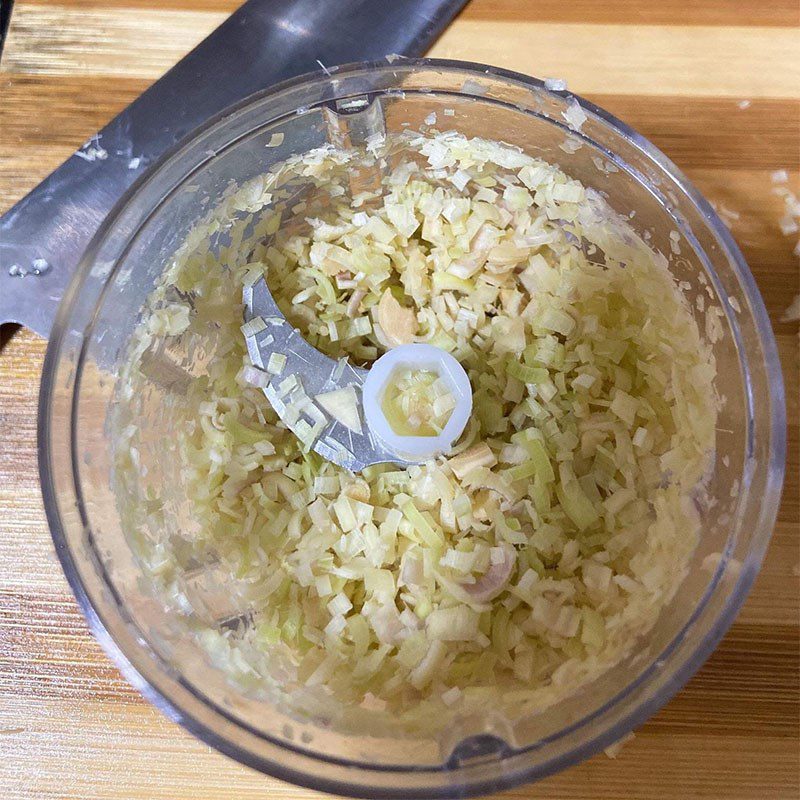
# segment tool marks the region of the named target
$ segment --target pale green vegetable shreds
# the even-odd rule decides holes
[[[381,399],[381,408],[387,420],[396,434],[404,436],[436,436],[441,433],[450,417],[455,404],[455,399],[446,383],[435,373],[428,370],[416,370],[409,368],[402,368],[392,374]]]
[[[181,247],[152,298],[131,350],[119,418],[117,486],[132,526],[141,533],[139,552],[172,609],[186,617],[204,647],[235,681],[276,691],[296,710],[344,717],[360,705],[419,726],[447,707],[459,711],[490,701],[513,716],[554,703],[626,656],[678,588],[697,540],[699,520],[694,501],[713,451],[716,411],[713,359],[661,255],[651,250],[593,193],[552,166],[505,145],[449,134],[406,133],[347,154],[328,148],[291,159],[228,195]],[[467,370],[474,394],[474,416],[452,455],[407,470],[384,464],[354,475],[306,451],[277,418],[252,376],[242,333],[241,285],[262,272],[289,321],[318,349],[366,365],[389,347],[411,341],[431,343],[452,353]],[[175,438],[156,445],[170,451],[176,486],[148,485],[142,466],[148,462],[147,420],[137,413],[153,375],[147,364],[165,336],[173,352],[207,355],[182,392],[167,393],[159,406]],[[198,610],[191,568],[212,563],[226,595],[225,611]],[[190,503],[192,525],[173,530],[168,519],[175,503]],[[218,624],[238,614],[247,624]],[[299,201],[293,185],[306,186]]]

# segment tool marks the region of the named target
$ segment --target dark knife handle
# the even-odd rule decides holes
[[[37,187],[0,218],[0,322],[20,322],[45,337],[49,335],[57,307],[89,242],[116,201],[150,164],[209,117],[250,94],[282,80],[327,66],[362,60],[376,60],[393,53],[411,57],[422,55],[467,1],[457,0],[249,0],[182,60],[106,126]]]

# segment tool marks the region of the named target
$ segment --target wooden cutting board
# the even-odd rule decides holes
[[[667,153],[723,213],[754,271],[772,319],[781,351],[789,401],[789,468],[778,524],[761,574],[741,614],[714,655],[682,692],[636,734],[614,761],[603,754],[546,781],[509,792],[510,797],[662,800],[800,798],[798,655],[800,615],[798,497],[798,324],[779,322],[798,287],[798,259],[791,253],[798,236],[784,237],[778,227],[784,204],[772,191],[771,172],[785,168],[797,192],[800,152],[800,5],[790,0],[474,0],[433,49],[433,55],[491,63],[539,76],[566,77],[571,88],[625,120]],[[36,394],[45,343],[28,332],[5,333],[0,366],[0,797],[7,800],[57,798],[155,800],[226,798],[311,797],[316,794],[260,775],[211,750],[155,711],[120,676],[91,637],[55,559],[42,508],[37,477],[35,437]],[[239,3],[228,0],[17,0],[0,72],[0,213],[9,207],[219,23]]]

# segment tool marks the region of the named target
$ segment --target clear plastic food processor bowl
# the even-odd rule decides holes
[[[316,789],[364,797],[438,797],[477,794],[540,778],[590,756],[644,721],[686,683],[722,637],[747,594],[764,555],[776,515],[784,463],[785,425],[781,375],[769,322],[755,284],[741,254],[716,214],[674,165],[643,138],[592,104],[577,99],[587,118],[577,131],[569,128],[563,113],[576,101],[566,92],[550,91],[538,80],[477,65],[443,61],[388,60],[294,80],[254,97],[207,124],[155,166],[123,198],[98,232],[62,305],[47,354],[40,404],[41,475],[48,519],[62,564],[96,636],[132,683],[160,709],[215,748],[256,769]],[[630,657],[564,702],[512,723],[491,710],[466,718],[443,715],[438,729],[420,737],[389,729],[370,735],[339,730],[326,719],[295,719],[267,700],[236,691],[158,600],[131,551],[131,538],[111,487],[112,451],[108,421],[126,348],[146,299],[179,243],[233,181],[239,184],[269,169],[274,162],[329,142],[357,144],[376,132],[415,129],[435,110],[440,128],[507,142],[556,164],[575,178],[605,194],[612,207],[623,215],[635,210],[631,224],[659,251],[670,255],[670,233],[677,230],[685,241],[681,258],[671,261],[678,278],[691,284],[688,296],[710,293],[723,312],[724,335],[715,343],[719,393],[727,400],[719,416],[715,467],[707,489],[716,502],[705,513],[702,537],[683,586]],[[192,497],[181,491],[181,473],[162,445],[172,435],[162,416],[155,413],[138,421],[152,445],[140,454],[149,483],[173,487],[176,500],[166,511],[162,525],[177,533],[192,524]],[[145,405],[155,411],[168,396],[176,403],[206,355],[170,346],[152,356]],[[215,599],[208,595],[206,605],[211,623],[224,624],[225,611],[214,620]]]

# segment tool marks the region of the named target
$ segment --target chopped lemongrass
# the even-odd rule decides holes
[[[328,602],[326,607],[332,615],[345,614],[353,608],[352,602],[350,600],[346,595],[340,592],[332,600]]]
[[[610,410],[626,423],[629,426],[633,425],[635,419],[639,408],[639,402],[636,398],[617,388],[610,406]]]
[[[250,365],[244,367],[242,375],[244,380],[249,384],[260,388],[264,388],[269,384],[270,376],[262,370]]]
[[[274,352],[271,353],[266,366],[267,371],[273,375],[279,375],[283,372],[287,359],[285,355],[281,353]]]
[[[441,698],[445,705],[451,706],[458,702],[462,698],[463,692],[459,687],[455,686],[442,693]],[[445,109],[445,114],[448,112]]]
[[[129,531],[154,592],[234,689],[268,691],[293,715],[320,714],[344,731],[372,731],[386,716],[403,732],[438,737],[448,704],[466,713],[488,706],[510,719],[560,703],[634,651],[681,584],[702,525],[697,506],[715,447],[715,367],[710,343],[727,335],[724,304],[686,297],[690,285],[672,279],[667,258],[654,251],[601,197],[544,160],[510,145],[426,130],[371,136],[365,146],[325,147],[287,158],[239,187],[231,186],[170,258],[133,337],[114,409],[115,488],[125,531]],[[342,386],[353,363],[366,368],[389,347],[421,341],[450,351],[465,367],[473,390],[473,416],[450,455],[406,468],[377,463],[355,475],[325,459],[356,460],[350,450],[324,432],[336,422],[356,434],[362,430],[356,388],[307,396],[313,377],[251,366],[247,344],[273,348],[279,326],[288,325],[335,361],[327,387]],[[389,399],[390,415],[411,430],[442,431],[452,412],[452,390],[445,376],[407,375]],[[146,430],[140,421],[151,411],[154,349],[176,335],[188,366],[202,353],[203,374],[164,396]],[[264,277],[283,314],[242,324],[242,290]],[[196,564],[224,588],[223,609],[198,587]],[[254,629],[224,631],[210,621],[247,612]],[[782,181],[775,183],[786,207],[783,230],[796,225],[796,201]],[[577,102],[565,96],[567,125],[579,130],[587,118]],[[192,521],[191,530],[176,538],[173,508]],[[604,159],[592,159],[603,173],[618,169]],[[675,232],[666,252],[683,246]],[[573,132],[567,151],[582,144]],[[700,273],[694,281],[714,293]]]
[[[576,100],[572,99],[568,101],[566,111],[562,112],[562,115],[567,122],[570,128],[576,130],[580,130],[583,124],[588,118],[583,110]]]
[[[426,518],[415,506],[412,500],[408,498],[400,507],[401,513],[406,517],[425,544],[431,547],[439,547],[445,541],[441,529],[435,530],[430,520]]]
[[[366,317],[360,317],[350,321],[346,333],[345,338],[350,338],[363,336],[371,332],[372,328],[370,320]]]
[[[442,608],[432,611],[426,619],[426,630],[429,638],[433,640],[446,641],[473,641],[478,631],[479,618],[477,613],[465,605],[460,605],[449,608]]]
[[[391,375],[381,397],[381,408],[388,423],[396,434],[404,436],[436,436],[443,430],[456,404],[455,400],[448,386],[433,371],[403,368],[397,370]]]
[[[315,400],[321,407],[337,421],[356,434],[362,434],[362,426],[357,395],[354,387],[349,386],[343,388],[316,395]]]
[[[559,78],[546,78],[544,81],[545,86],[548,90],[555,91],[565,91],[567,88],[567,83],[565,79]]]
[[[262,317],[257,316],[242,325],[240,329],[242,333],[245,337],[253,336],[266,329],[267,325]]]
[[[475,562],[475,553],[449,549],[442,557],[439,562],[441,566],[449,567],[458,572],[465,574],[471,571]]]
[[[296,375],[290,374],[278,384],[278,394],[280,397],[284,397],[290,393],[294,389],[298,386],[298,381]]]

